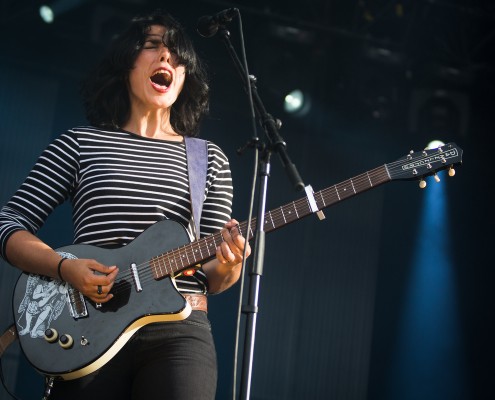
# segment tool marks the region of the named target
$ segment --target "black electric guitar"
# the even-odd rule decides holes
[[[183,227],[174,221],[163,221],[154,224],[128,245],[118,249],[109,250],[89,245],[70,245],[56,250],[62,255],[69,258],[93,258],[106,265],[118,265],[120,272],[112,290],[114,297],[110,302],[100,305],[92,302],[66,283],[39,275],[22,273],[15,287],[13,297],[13,312],[21,347],[29,362],[42,374],[59,379],[69,380],[85,376],[107,363],[125,344],[134,333],[143,326],[154,322],[186,319],[192,309],[175,288],[173,277],[181,273],[192,273],[197,264],[214,257],[217,245],[222,241],[220,232],[190,243]],[[454,174],[453,165],[461,163],[462,151],[452,142],[440,148],[410,154],[396,161],[379,167],[318,192],[307,191],[307,196],[266,213],[264,220],[264,231],[269,232],[358,194],[393,180],[420,180],[441,170],[449,168],[449,176]],[[257,224],[254,220],[248,233],[246,221],[238,226],[245,237],[252,238]]]

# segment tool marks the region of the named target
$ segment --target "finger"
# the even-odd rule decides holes
[[[104,286],[106,285],[96,285],[96,286],[91,292],[91,297],[101,302],[106,299],[106,301],[113,297],[113,294],[109,294],[112,287],[112,285]]]
[[[231,251],[237,255],[241,255],[243,250],[244,242],[243,238],[240,235],[238,230],[237,225],[235,225],[229,228],[224,228],[222,231],[222,236],[224,240],[227,244]]]
[[[96,295],[91,296],[87,296],[95,303],[102,303],[102,304],[107,302],[113,298],[113,294],[109,294],[105,295],[106,294],[100,295],[94,294]]]
[[[224,242],[219,246],[217,248],[217,259],[223,264],[235,262],[236,256],[230,249],[226,242]]]
[[[108,275],[115,271],[116,270],[118,270],[117,266],[106,266],[97,262],[93,262],[95,263],[91,264],[91,268],[92,270],[104,275]]]
[[[243,257],[243,252],[239,249],[236,246],[235,249],[237,250],[233,251],[224,241],[219,247],[219,251],[221,255],[222,258],[219,260],[224,262],[222,263],[233,263],[237,264],[242,261]]]
[[[112,269],[112,267],[106,267],[108,271],[112,271],[107,274],[102,274],[98,273],[94,274],[94,276],[92,282],[95,285],[103,285],[107,286],[113,284],[117,276],[119,271],[117,267],[116,267]]]
[[[245,248],[246,240],[240,231],[239,227],[237,224],[236,226],[230,229],[230,234],[234,243],[241,251]]]

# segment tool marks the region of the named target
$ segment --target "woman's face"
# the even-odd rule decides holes
[[[129,89],[131,104],[133,108],[139,108],[150,111],[158,109],[170,108],[179,95],[183,87],[185,78],[185,67],[178,64],[177,56],[169,51],[168,47],[164,45],[162,40],[163,36],[166,31],[165,27],[158,25],[153,25],[147,34],[142,48],[129,75],[129,81],[130,85]]]

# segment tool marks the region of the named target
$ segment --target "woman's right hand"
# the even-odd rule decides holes
[[[62,264],[60,271],[62,278],[78,290],[85,296],[96,303],[105,303],[113,298],[113,294],[109,293],[111,291],[119,270],[116,266],[106,266],[92,259],[65,259]],[[99,285],[102,288],[98,294]]]

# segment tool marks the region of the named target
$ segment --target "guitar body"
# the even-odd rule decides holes
[[[23,273],[17,281],[13,296],[13,310],[21,347],[29,362],[42,374],[66,380],[82,377],[98,369],[111,359],[140,327],[153,322],[180,320],[187,318],[191,311],[190,306],[179,293],[170,277],[155,280],[150,270],[148,261],[165,250],[178,247],[189,242],[187,234],[181,225],[173,221],[162,221],[153,225],[128,245],[117,249],[105,249],[89,245],[70,245],[56,250],[61,254],[69,258],[87,258],[94,259],[105,265],[117,265],[120,271],[113,288],[114,298],[108,302],[100,306],[85,298],[66,283],[43,276]],[[126,274],[133,262],[144,270],[140,275],[141,292],[138,290],[131,273]],[[45,337],[45,331],[49,328],[56,331],[58,339],[51,342]],[[63,347],[59,341],[62,335],[72,338],[73,344],[67,348]]]

